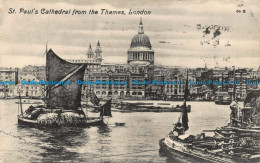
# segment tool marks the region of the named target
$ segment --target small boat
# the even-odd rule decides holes
[[[111,117],[111,99],[107,101],[104,105],[100,106],[100,117],[88,117],[84,112],[81,106],[82,85],[77,84],[78,80],[83,80],[86,64],[78,64],[70,63],[64,60],[59,57],[50,49],[47,53],[46,49],[46,73],[47,81],[56,81],[56,84],[51,85],[47,85],[45,100],[45,104],[36,106],[30,106],[27,110],[23,111],[22,104],[21,95],[18,107],[18,124],[19,124],[37,127],[44,126],[51,126],[49,127],[58,126],[83,126],[98,125],[103,123],[103,117],[107,116]]]
[[[125,123],[121,123],[117,122],[114,124],[117,126],[125,126]]]

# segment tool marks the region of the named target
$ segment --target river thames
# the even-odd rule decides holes
[[[161,113],[145,112],[124,113],[116,112],[112,112],[113,117],[104,120],[106,125],[97,127],[79,128],[61,128],[40,130],[35,128],[21,127],[17,126],[17,105],[14,100],[0,100],[0,162],[8,163],[9,162],[98,162],[163,162],[173,162],[173,161],[159,155],[159,140],[167,135],[173,127],[173,123],[177,121],[181,113],[177,112],[165,112]],[[209,129],[215,129],[229,123],[230,110],[228,105],[215,105],[214,102],[188,102],[188,105],[191,105],[191,113],[189,113],[189,129],[185,134],[199,134],[202,130]],[[116,126],[115,122],[123,122],[126,126]],[[180,104],[181,106],[182,102],[169,102],[175,105]],[[27,108],[29,105],[23,105],[23,108]]]

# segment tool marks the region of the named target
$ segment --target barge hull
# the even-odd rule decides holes
[[[251,162],[259,162],[259,159],[255,160],[249,159],[251,160],[236,158],[230,158],[222,157],[208,153],[202,154],[201,155],[191,149],[190,151],[186,151],[175,148],[170,148],[166,145],[165,140],[165,138],[164,138],[159,141],[160,149],[159,151],[161,156],[165,156],[171,159],[176,160],[176,159],[180,161],[187,162],[187,161],[196,162],[215,163],[223,162],[228,163],[235,163],[240,162],[238,163]]]
[[[32,127],[55,127],[64,126],[62,125],[42,125],[38,124],[37,120],[31,120],[18,116],[18,124],[20,125]],[[85,123],[75,125],[71,124],[72,125],[67,125],[65,126],[70,126],[85,127],[99,125],[104,124],[103,119],[104,118],[88,118]]]

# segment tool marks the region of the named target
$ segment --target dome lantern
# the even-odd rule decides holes
[[[143,26],[142,19],[143,18],[140,18],[139,29],[138,34],[144,34]]]

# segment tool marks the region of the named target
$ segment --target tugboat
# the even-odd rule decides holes
[[[190,159],[194,161],[205,162],[259,162],[260,160],[260,102],[260,90],[254,90],[247,94],[247,96],[244,102],[244,108],[240,109],[234,105],[230,106],[232,111],[230,117],[230,121],[227,125],[222,127],[215,130],[204,130],[201,134],[194,136],[195,135],[184,136],[184,132],[178,132],[177,128],[170,132],[167,137],[162,139],[159,141],[160,149],[160,153],[168,157],[172,158],[178,156],[185,156],[185,158]]]
[[[83,80],[86,64],[76,64],[70,63],[62,59],[58,56],[50,49],[47,53],[46,49],[46,74],[47,82],[56,82],[56,84],[47,84],[45,103],[44,105],[32,106],[32,105],[25,111],[23,111],[21,97],[20,100],[20,104],[18,110],[18,124],[27,125],[35,127],[48,126],[81,126],[98,125],[103,123],[103,116],[111,116],[111,100],[108,100],[104,105],[100,106],[100,117],[87,117],[81,107],[81,96],[82,86],[78,84],[78,80]]]

